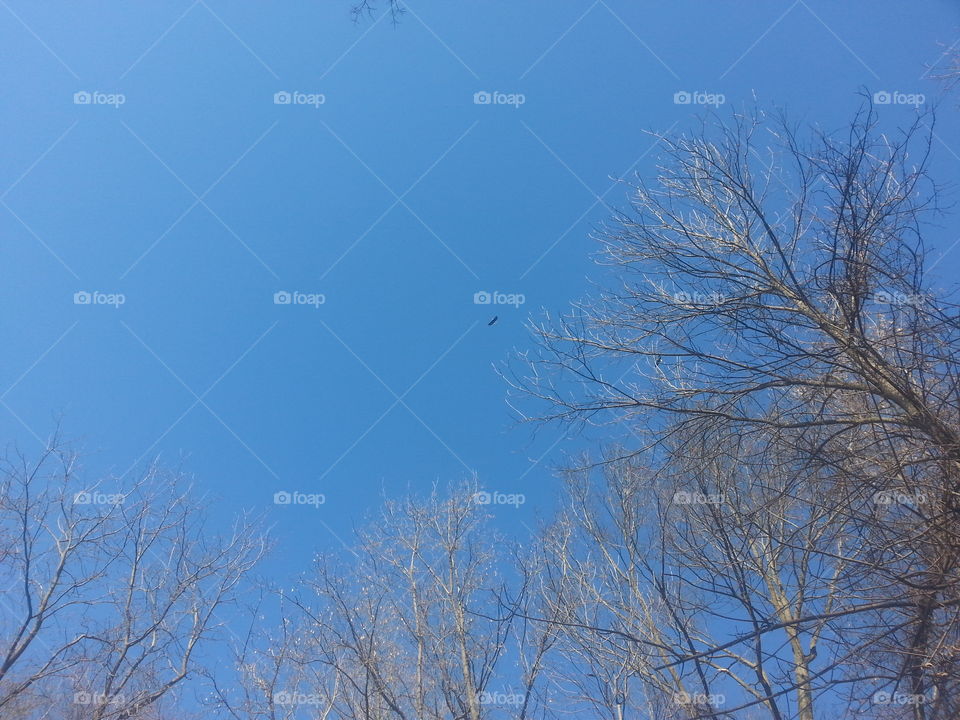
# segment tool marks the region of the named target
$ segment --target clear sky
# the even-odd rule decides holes
[[[217,512],[260,509],[277,525],[279,573],[302,567],[314,549],[328,548],[375,504],[379,492],[426,487],[477,472],[484,488],[527,495],[524,507],[497,509],[504,524],[522,531],[555,494],[551,466],[582,443],[548,427],[537,436],[515,424],[493,365],[530,346],[522,323],[545,308],[556,313],[589,289],[593,244],[586,235],[626,198],[613,181],[633,169],[650,178],[656,157],[653,133],[684,130],[704,105],[675,103],[676,92],[723,94],[722,113],[752,101],[785,107],[795,120],[838,128],[859,104],[858,89],[939,96],[929,70],[958,36],[960,4],[951,1],[643,2],[577,0],[570,3],[413,1],[397,27],[377,16],[352,24],[347,0],[282,3],[212,0],[139,3],[0,0],[0,45],[5,73],[0,118],[0,303],[4,350],[0,355],[0,437],[34,453],[57,421],[89,451],[89,476],[110,475],[103,487],[112,489],[153,456],[183,467],[220,501]],[[941,103],[934,173],[949,182],[960,172],[960,112],[956,95]],[[281,490],[324,494],[323,507],[273,505],[273,494]],[[959,238],[955,216],[929,236],[944,251]],[[524,296],[522,306],[475,304],[480,291]],[[891,128],[910,119],[912,107],[879,107]],[[960,247],[936,266],[948,283],[960,268]],[[275,292],[295,292],[294,303],[275,304]]]

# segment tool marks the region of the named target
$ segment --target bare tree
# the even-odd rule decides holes
[[[249,623],[248,630],[236,645],[233,660],[236,673],[219,676],[217,672],[206,671],[213,691],[209,706],[222,711],[235,720],[293,720],[308,712],[315,718],[323,720],[329,716],[339,695],[340,678],[329,669],[317,652],[315,640],[298,619],[302,613],[297,604],[287,601],[283,591],[267,591],[262,589],[257,602],[247,613]],[[274,608],[278,617],[267,614]]]
[[[882,133],[869,105],[841,133],[818,133],[807,143],[787,121],[757,113],[703,125],[696,135],[662,139],[666,159],[655,184],[636,186],[632,209],[601,234],[602,262],[613,268],[614,280],[598,298],[577,304],[574,315],[534,326],[541,350],[525,371],[511,374],[513,385],[546,404],[534,419],[610,424],[638,434],[645,464],[673,469],[686,453],[704,463],[704,449],[724,438],[746,438],[798,473],[806,489],[787,497],[829,500],[831,506],[802,503],[805,531],[827,524],[789,552],[751,547],[735,571],[755,574],[770,602],[752,637],[785,632],[793,659],[790,685],[771,688],[765,701],[773,718],[775,694],[786,687],[797,694],[797,717],[811,718],[815,679],[804,658],[823,618],[816,607],[833,597],[849,643],[860,648],[830,674],[850,688],[848,707],[864,702],[878,718],[885,713],[918,718],[953,718],[957,713],[960,527],[959,308],[933,287],[925,267],[924,220],[936,208],[937,190],[925,172],[930,136],[920,131],[933,118],[921,117],[897,136]],[[838,572],[836,586],[818,602],[798,605],[770,564],[789,561],[783,570],[811,582]],[[766,507],[757,533],[777,526],[791,513]],[[729,529],[729,516],[701,517],[704,528]],[[873,699],[905,696],[902,707],[879,707]],[[811,576],[809,542],[815,541],[817,576]],[[833,548],[847,532],[859,545]],[[711,656],[689,650],[683,665]],[[796,582],[793,592],[809,595],[812,590]],[[704,592],[713,597],[722,590],[710,584]],[[773,475],[766,480],[772,488],[784,484]],[[744,463],[736,450],[726,462]],[[783,536],[767,538],[781,548]]]
[[[841,707],[847,704],[845,671],[857,657],[854,636],[844,624],[856,608],[845,584],[849,566],[863,560],[850,536],[845,503],[818,495],[805,471],[791,457],[732,438],[715,437],[695,455],[690,448],[656,471],[625,459],[604,464],[599,479],[586,470],[569,473],[564,509],[544,537],[545,566],[539,611],[564,630],[559,646],[561,659],[549,666],[571,702],[581,702],[611,718],[624,711],[659,718],[814,718],[814,707]]]
[[[254,524],[242,518],[221,537],[206,528],[204,514],[176,477],[153,466],[133,484],[84,483],[76,455],[55,440],[35,462],[18,457],[5,461],[0,478],[0,535],[3,539],[0,561],[0,713],[3,717],[64,719],[76,716],[94,720],[156,717],[175,690],[196,673],[199,653],[220,634],[218,612],[234,600],[241,582],[261,557],[265,545]]]
[[[436,489],[427,499],[386,500],[381,515],[358,535],[345,554],[318,556],[314,571],[302,580],[303,591],[282,596],[286,619],[296,607],[292,626],[285,620],[266,661],[260,661],[251,695],[268,699],[280,695],[299,708],[308,702],[338,718],[363,720],[480,720],[499,717],[536,718],[540,696],[534,691],[542,673],[544,648],[540,629],[523,626],[515,609],[526,593],[504,589],[500,567],[511,559],[503,540],[488,527],[483,505],[477,503],[473,487],[461,486],[442,496]],[[237,711],[236,718],[289,717],[266,709],[252,715]],[[518,670],[504,669],[514,661]]]

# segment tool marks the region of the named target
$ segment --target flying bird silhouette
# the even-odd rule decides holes
[[[488,323],[488,326],[493,326],[491,325],[495,324],[498,319],[498,316],[494,316]]]

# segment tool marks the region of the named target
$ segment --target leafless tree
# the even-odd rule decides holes
[[[763,507],[755,531],[768,548],[743,546],[741,566],[730,569],[762,584],[767,610],[757,614],[754,640],[785,633],[794,665],[763,699],[771,718],[780,691],[796,693],[795,716],[810,719],[820,671],[803,659],[826,618],[856,652],[827,674],[850,690],[846,708],[863,704],[877,717],[951,718],[957,716],[960,603],[960,425],[958,308],[926,273],[925,223],[937,208],[938,191],[926,173],[932,117],[922,116],[897,135],[881,133],[873,108],[867,106],[839,133],[818,132],[807,142],[786,120],[759,112],[705,123],[693,136],[662,137],[665,158],[655,183],[635,186],[631,209],[599,236],[613,279],[597,298],[578,303],[573,315],[534,326],[541,351],[510,377],[516,387],[544,404],[532,419],[603,424],[636,434],[643,442],[628,452],[670,477],[687,457],[708,468],[709,448],[723,448],[732,469],[747,461],[733,437],[763,451],[768,487],[790,487],[791,508]],[[698,521],[705,530],[741,533],[740,526],[756,512],[748,505],[725,514],[705,509]],[[694,651],[696,644],[681,635],[670,647],[687,645],[684,668],[729,648]],[[805,537],[769,536],[797,511]],[[915,700],[893,708],[870,701],[885,694]],[[774,559],[794,578],[791,586],[769,570]],[[779,466],[799,474],[791,485],[775,471]],[[708,599],[728,591],[711,584],[702,589]],[[662,537],[678,537],[660,522]],[[688,528],[688,521],[676,519],[673,528]],[[821,584],[836,573],[834,586]]]
[[[738,438],[713,437],[710,445],[654,471],[632,459],[605,463],[599,479],[586,470],[569,473],[564,509],[544,537],[540,612],[564,629],[559,644],[560,660],[549,665],[569,699],[611,718],[619,712],[656,718],[814,718],[814,707],[843,707],[847,703],[845,670],[858,652],[845,622],[857,608],[844,583],[849,566],[861,561],[859,549],[848,537],[849,520],[842,502],[816,495],[804,469],[769,448],[756,448]]]
[[[361,720],[478,720],[501,717],[542,717],[536,686],[542,673],[544,642],[540,628],[526,627],[516,611],[517,599],[525,593],[503,589],[502,564],[511,560],[506,544],[489,528],[483,505],[477,503],[472,486],[460,486],[443,496],[435,489],[429,497],[385,501],[382,513],[341,553],[318,556],[314,571],[300,583],[303,590],[282,596],[284,622],[255,674],[246,676],[257,687],[247,694],[264,699],[280,695],[298,710],[310,702],[320,716]],[[255,714],[236,713],[236,718],[293,718],[267,707]]]
[[[286,600],[285,592],[261,590],[257,603],[247,611],[248,629],[237,642],[233,659],[235,673],[221,674],[208,670],[207,674],[213,690],[209,705],[236,720],[294,720],[308,713],[319,720],[323,720],[330,715],[339,692],[339,679],[319,658],[311,635],[297,619],[303,614],[297,605]],[[276,617],[267,613],[275,608]]]
[[[85,482],[77,455],[56,440],[34,462],[17,455],[3,464],[0,480],[0,658],[0,713],[4,718],[66,720],[77,716],[88,720],[157,719],[177,689],[196,673],[199,654],[222,633],[218,613],[234,600],[242,581],[264,552],[264,542],[253,523],[241,518],[223,535],[206,528],[204,513],[176,475],[152,467],[133,483]]]

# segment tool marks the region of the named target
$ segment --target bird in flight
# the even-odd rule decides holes
[[[498,318],[498,316],[494,316],[488,323],[488,326],[491,326],[497,322]]]

